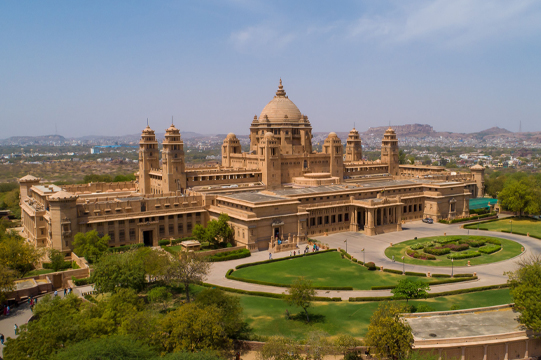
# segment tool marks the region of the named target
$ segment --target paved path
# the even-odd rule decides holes
[[[488,235],[516,241],[525,247],[525,253],[519,257],[495,263],[482,265],[454,267],[455,274],[476,272],[480,279],[473,281],[454,283],[431,286],[431,292],[439,292],[485,286],[503,284],[508,280],[504,273],[516,269],[518,258],[526,256],[530,253],[541,254],[541,240],[524,236],[503,233],[461,229],[459,224],[448,225],[439,223],[429,224],[416,221],[404,225],[403,231],[373,236],[366,236],[362,233],[352,232],[344,232],[326,236],[313,237],[323,243],[329,244],[331,248],[345,248],[344,240],[347,239],[348,252],[358,259],[363,261],[363,254],[361,249],[365,249],[367,262],[372,261],[379,266],[390,269],[403,270],[403,264],[399,262],[393,262],[384,255],[384,251],[391,243],[395,244],[418,237],[441,236],[444,232],[448,235]],[[252,253],[252,257],[230,261],[213,263],[207,282],[215,285],[251,291],[257,291],[273,293],[283,293],[285,288],[254,284],[231,280],[225,278],[226,271],[244,263],[249,263],[268,259],[268,251]],[[330,297],[341,297],[344,301],[351,297],[368,297],[387,296],[391,295],[390,290],[377,290],[329,291],[319,290],[316,295]],[[451,267],[436,267],[404,264],[405,271],[440,273],[451,273]],[[289,256],[289,252],[273,254],[273,258],[285,257]]]

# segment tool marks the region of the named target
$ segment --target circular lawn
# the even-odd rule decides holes
[[[467,266],[468,262],[472,265],[486,264],[506,260],[521,254],[522,245],[516,242],[505,239],[485,236],[461,235],[451,235],[447,236],[440,236],[428,237],[406,241],[387,248],[384,254],[390,259],[394,258],[396,262],[402,262],[402,257],[404,257],[404,262],[409,264],[431,266],[451,266],[454,258],[454,266]]]

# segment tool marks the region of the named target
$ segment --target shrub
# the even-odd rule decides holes
[[[376,270],[376,266],[374,262],[367,262],[369,263],[365,263],[364,266],[368,268],[368,270]]]
[[[68,269],[72,267],[72,262],[70,261],[64,261],[60,267],[58,271],[62,271]],[[48,262],[45,262],[41,264],[44,269],[53,269],[53,268],[52,264]]]
[[[91,284],[92,282],[91,277],[83,278],[81,279],[77,279],[73,277],[72,278],[73,283],[77,286],[81,286]]]
[[[456,253],[447,255],[448,260],[449,259],[453,259],[457,260],[460,259],[464,259],[476,257],[481,256],[481,255],[482,254],[477,251],[469,250],[471,251],[468,251],[460,253]]]
[[[444,219],[439,220],[440,223],[450,224],[467,221],[475,220],[493,216],[494,216],[498,215],[494,212],[490,213],[488,213],[480,215],[476,215],[464,218],[458,219],[446,220],[442,220]]]
[[[195,236],[190,236],[186,237],[177,239],[171,240],[171,244],[173,245],[178,244],[184,241],[189,240],[197,240]]]
[[[480,248],[478,248],[478,250],[479,252],[485,254],[491,254],[496,252],[500,250],[502,246],[498,245],[491,244]]]
[[[425,243],[419,243],[411,245],[410,244],[410,249],[415,250],[420,250],[426,247],[432,247],[435,245],[431,242],[427,242]]]
[[[468,239],[466,239],[462,241],[472,247],[478,247],[482,246],[486,244],[486,241],[482,240]]]
[[[171,241],[172,240],[166,239],[161,239],[163,240],[159,240],[158,244],[159,246],[163,246],[170,245]]]
[[[414,258],[418,259],[427,260],[436,260],[436,257],[432,255],[423,253],[420,253],[416,251],[413,251],[407,250],[407,255]]]
[[[435,247],[431,248],[427,247],[428,248],[424,248],[423,251],[424,252],[428,254],[439,256],[449,254],[451,251],[451,249],[447,248],[441,248]]]
[[[108,251],[114,253],[127,251],[132,249],[136,249],[141,247],[145,247],[143,243],[135,243],[137,244],[125,245],[124,245],[116,247],[112,247],[108,249]]]
[[[431,276],[435,278],[450,278],[451,276],[452,275],[444,274],[432,274]]]
[[[474,277],[474,275],[472,274],[454,274],[454,277]]]
[[[398,270],[390,269],[383,269],[384,272],[394,273],[395,274],[400,274],[401,276],[402,272],[403,271]]]
[[[465,243],[460,243],[462,244],[449,244],[443,245],[444,248],[448,248],[452,251],[453,251],[457,252],[466,250],[469,248],[469,244]]]
[[[411,276],[415,276],[426,277],[426,274],[425,273],[413,272],[405,272],[405,275]]]
[[[213,262],[217,262],[237,259],[244,258],[251,256],[251,253],[249,249],[237,249],[239,250],[234,250],[215,254],[208,257],[208,261]]]

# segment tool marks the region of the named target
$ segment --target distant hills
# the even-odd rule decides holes
[[[392,126],[399,138],[404,137],[415,137],[419,138],[430,137],[438,137],[443,136],[448,138],[463,139],[488,139],[503,136],[520,140],[527,140],[537,142],[541,142],[541,132],[531,132],[515,133],[503,128],[497,127],[493,127],[479,132],[467,133],[439,132],[434,130],[433,126],[426,124],[408,124],[404,125],[396,125]],[[107,136],[89,135],[77,138],[66,138],[60,135],[30,136],[17,136],[2,140],[0,140],[0,145],[54,145],[68,144],[73,142],[98,144],[103,143],[138,143],[140,138],[140,134],[131,134],[122,136]],[[185,132],[181,131],[182,138],[191,140],[217,138],[221,139],[226,137],[226,134],[203,134],[192,132]],[[382,137],[388,126],[382,126],[380,127],[371,127],[364,132],[360,132],[361,137]],[[345,141],[350,131],[336,132],[340,138]],[[326,136],[328,133],[320,132],[314,132],[314,136]],[[157,139],[164,139],[164,133],[156,133]],[[236,134],[240,138],[248,138],[248,135]]]

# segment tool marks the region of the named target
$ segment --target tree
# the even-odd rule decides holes
[[[167,253],[153,249],[149,247],[143,247],[137,249],[135,255],[136,261],[143,263],[145,272],[147,275],[153,278],[158,278],[165,279],[168,274],[168,270],[170,263],[170,257]]]
[[[79,256],[85,257],[89,262],[94,262],[98,260],[100,256],[106,252],[108,248],[110,239],[109,235],[105,235],[100,238],[96,230],[94,230],[84,233],[78,233],[75,235],[73,245],[74,249],[73,251]]]
[[[404,150],[400,149],[399,152],[399,164],[406,164],[406,152],[405,154]]]
[[[520,312],[519,321],[527,327],[535,332],[541,332],[541,256],[537,255],[533,255],[528,258],[519,261],[519,268],[515,271],[506,273],[509,278],[508,283],[510,286],[510,292],[513,298],[515,305],[515,309]]]
[[[498,194],[498,198],[503,208],[507,209],[519,214],[521,217],[523,212],[531,214],[540,214],[541,200],[540,201],[541,192],[538,185],[532,180],[527,178],[524,178],[518,181],[512,179],[506,182],[502,191]]]
[[[178,282],[184,286],[187,302],[190,302],[190,298],[189,285],[200,283],[204,281],[210,269],[210,264],[205,259],[205,258],[194,253],[181,253],[178,259],[174,259],[171,263],[170,268],[170,276],[172,280]]]
[[[86,340],[67,347],[59,352],[50,359],[53,360],[73,360],[71,359],[84,360],[112,359],[119,360],[129,360],[133,359],[144,360],[153,360],[158,359],[158,354],[154,349],[143,343],[128,336],[122,335],[114,335],[112,336]]]
[[[393,294],[393,298],[398,299],[406,299],[408,303],[409,299],[426,298],[430,289],[429,284],[421,281],[422,280],[413,280],[406,278],[400,281],[391,292]]]
[[[12,270],[16,271],[19,277],[24,277],[29,272],[34,269],[34,264],[40,260],[42,256],[42,251],[27,242],[13,230],[7,230],[0,234],[0,263]]]
[[[6,300],[6,295],[15,289],[14,283],[16,278],[16,272],[8,268],[3,264],[0,263],[0,305]]]
[[[164,357],[156,360],[226,360],[220,354],[219,352],[215,351],[203,350],[205,351],[191,352],[186,351],[182,351],[176,352],[165,355]]]
[[[344,334],[340,334],[342,335],[339,335],[335,338],[334,345],[336,348],[344,357],[345,358],[348,353],[355,351],[355,347],[359,346],[361,345],[361,341],[357,340],[357,339],[350,335]]]
[[[314,298],[316,293],[312,286],[312,282],[304,277],[300,277],[292,283],[291,287],[287,289],[288,296],[287,299],[288,304],[295,306],[301,307],[304,311],[308,322],[310,321],[307,309],[309,308]]]
[[[239,297],[230,295],[219,289],[212,288],[203,290],[197,295],[196,304],[203,307],[214,306],[220,311],[224,329],[228,337],[234,339],[242,338],[248,331],[248,327],[246,323],[243,319],[243,309],[240,303]]]
[[[399,314],[406,310],[405,305],[394,302],[381,302],[378,307],[370,319],[370,321],[365,339],[365,344],[376,350],[377,358],[405,358],[409,352],[413,341],[413,337],[410,326],[405,322],[401,321]]]
[[[58,250],[54,249],[50,249],[48,254],[52,269],[56,272],[62,269],[65,261],[64,260],[65,256],[64,253],[63,253]]]
[[[233,231],[229,224],[230,219],[228,215],[224,213],[219,215],[218,220],[212,220],[208,222],[206,227],[201,226],[203,225],[198,224],[193,228],[192,234],[200,241],[208,242],[212,244],[216,245],[220,242],[229,242],[233,237]]]
[[[306,342],[306,349],[307,359],[318,360],[323,360],[323,358],[327,356],[335,353],[334,344],[328,340],[329,336],[328,334],[322,331],[313,331],[308,334]]]
[[[408,159],[409,164],[415,164],[415,157],[413,156],[409,156]]]
[[[168,313],[165,317],[162,322],[161,330],[164,335],[162,338],[163,349],[167,352],[171,352],[183,350],[195,351],[204,350],[215,350],[230,349],[232,346],[232,341],[228,338],[224,328],[221,313],[217,307],[213,306],[205,307],[193,303],[183,305],[175,310]]]
[[[94,270],[91,276],[94,283],[94,288],[100,293],[113,292],[120,288],[130,288],[140,292],[145,283],[145,271],[144,264],[136,256],[136,251],[129,251],[121,254],[106,254],[100,257],[98,262],[93,266]]]
[[[259,352],[258,351],[257,358],[260,360],[294,360],[301,359],[302,350],[298,343],[295,342],[295,340],[281,336],[271,336],[265,343]]]
[[[151,303],[161,303],[164,311],[167,309],[167,304],[172,298],[172,294],[168,291],[166,287],[155,287],[150,290],[147,294],[148,298]]]

